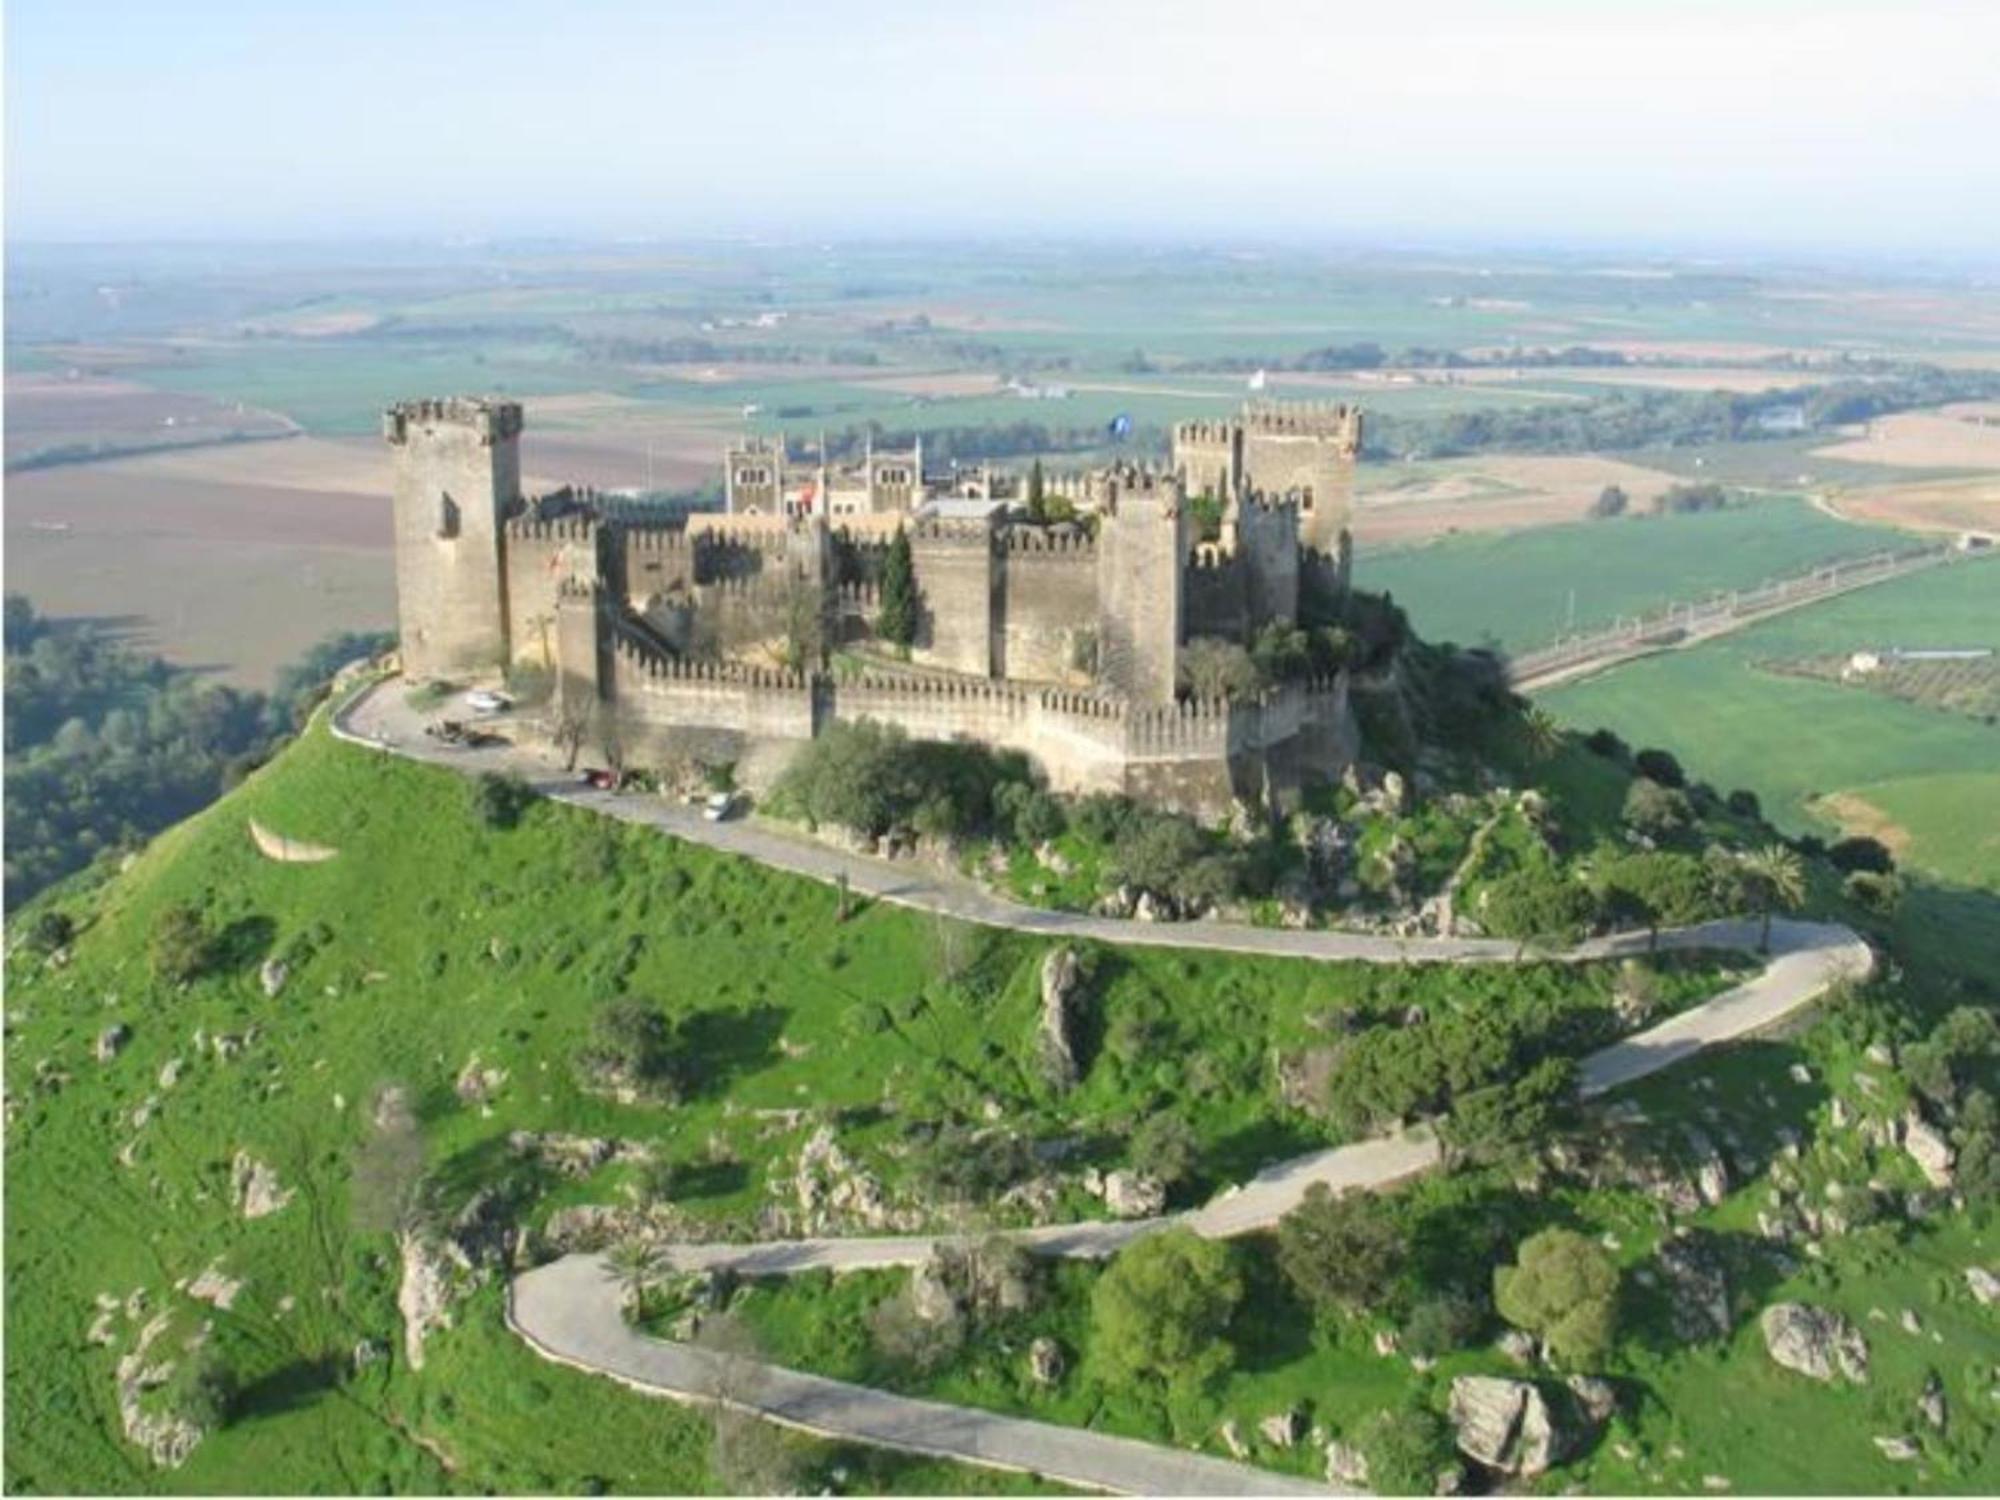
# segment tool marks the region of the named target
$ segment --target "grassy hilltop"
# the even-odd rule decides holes
[[[315,728],[220,803],[158,838],[122,872],[77,876],[18,915],[9,932],[7,1022],[7,1481],[13,1489],[127,1491],[705,1491],[720,1487],[705,1418],[539,1360],[502,1326],[499,1264],[428,1339],[421,1372],[405,1361],[395,1239],[372,1218],[381,1091],[398,1089],[417,1123],[438,1210],[449,1217],[485,1190],[533,1232],[582,1205],[648,1205],[683,1232],[748,1238],[800,1228],[799,1161],[822,1126],[879,1186],[889,1223],[916,1222],[968,1158],[1002,1174],[1015,1147],[1070,1137],[1074,1165],[1125,1166],[1138,1125],[1166,1113],[1185,1125],[1182,1202],[1281,1156],[1341,1138],[1341,1112],[1284,1103],[1276,1062],[1312,1054],[1332,1025],[1379,1037],[1478,1036],[1514,1066],[1600,1044],[1632,976],[1613,967],[1373,968],[1150,950],[1086,951],[1085,1075],[1067,1096],[1052,1089],[1036,1055],[1044,942],[969,929],[880,905],[842,917],[834,890],[545,802],[493,823],[464,779],[341,744]],[[1965,1312],[1958,1268],[1993,1256],[1989,1209],[1905,1224],[1893,1214],[1792,1271],[1792,1285],[1852,1310],[1917,1301],[1944,1341],[1921,1360],[1883,1347],[1869,1393],[1820,1390],[1769,1368],[1747,1321],[1721,1349],[1679,1349],[1643,1296],[1613,1373],[1638,1404],[1576,1474],[1602,1489],[1697,1487],[1704,1471],[1780,1488],[1884,1488],[1909,1476],[1866,1445],[1934,1364],[1949,1383],[1957,1427],[1923,1459],[1932,1486],[1992,1490],[1983,1315]],[[1098,1404],[1083,1308],[1095,1269],[1064,1268],[1027,1324],[972,1346],[987,1362],[1046,1327],[1077,1349],[1080,1382],[1040,1405],[988,1365],[933,1370],[923,1389],[1216,1448],[1214,1418],[1300,1399],[1337,1430],[1402,1397],[1438,1404],[1442,1387],[1368,1351],[1369,1318],[1312,1318],[1272,1275],[1268,1246],[1242,1249],[1256,1295],[1236,1336],[1247,1354],[1227,1384],[1190,1405]],[[1805,1131],[1810,1171],[1853,1178],[1853,1153],[1816,1123],[1875,1031],[1908,1041],[2000,964],[1991,907],[1940,913],[1910,901],[1894,938],[1949,920],[1953,960],[1912,964],[1904,988],[1793,1044],[1754,1047],[1656,1080],[1642,1101],[1669,1132],[1688,1122],[1742,1141],[1738,1191],[1701,1220],[1743,1242],[1781,1129]],[[1570,1222],[1615,1235],[1633,1272],[1662,1238],[1659,1212],[1631,1186],[1521,1188],[1515,1163],[1441,1177],[1398,1199],[1419,1245],[1411,1296],[1476,1283],[1532,1229]],[[208,1322],[208,1351],[235,1384],[230,1418],[178,1468],[158,1469],[120,1435],[116,1365],[160,1313],[176,1346]],[[899,1384],[852,1347],[862,1309],[891,1288],[863,1279],[746,1291],[745,1309],[777,1356]],[[649,1001],[675,1060],[671,1091],[626,1104],[592,1088],[578,1061],[605,1047],[607,1003]],[[1028,1481],[800,1443],[813,1482],[853,1490],[1019,1489]],[[1854,1438],[1805,1451],[1734,1430],[1757,1402]],[[1685,1005],[1726,981],[1719,964],[1664,966],[1645,983],[1653,1006]],[[1579,804],[1617,801],[1611,766],[1575,749],[1553,765]],[[252,847],[248,822],[340,852],[322,864],[276,864]],[[279,1210],[245,1219],[235,1202],[244,1160],[274,1173]],[[1491,1315],[1436,1373],[1493,1368]],[[1046,1216],[1105,1212],[1064,1175]],[[558,1140],[603,1143],[607,1158],[564,1170]],[[241,1282],[226,1308],[193,1300],[218,1282]],[[1783,1280],[1761,1270],[1742,1290],[1762,1298]],[[1913,1169],[1896,1157],[1878,1170],[1900,1185]]]

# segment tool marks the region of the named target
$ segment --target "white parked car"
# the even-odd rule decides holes
[[[465,701],[470,708],[482,712],[500,712],[512,707],[512,699],[502,692],[486,689],[476,689],[467,693]]]
[[[720,822],[731,816],[737,809],[740,804],[739,794],[731,791],[722,791],[708,795],[703,804],[703,815],[705,820],[712,822]]]

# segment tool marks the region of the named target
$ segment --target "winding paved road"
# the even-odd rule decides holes
[[[721,1401],[819,1435],[1035,1474],[1084,1488],[1143,1494],[1327,1494],[1331,1486],[1134,1440],[907,1397],[645,1336],[624,1323],[617,1286],[599,1256],[577,1254],[524,1273],[509,1288],[508,1324],[545,1358],[612,1377],[647,1393],[694,1401]],[[1513,942],[1262,929],[1210,921],[1164,926],[1025,907],[947,877],[825,847],[750,823],[706,823],[697,812],[653,797],[592,792],[520,748],[456,751],[429,741],[393,686],[361,690],[333,714],[333,730],[343,739],[463,771],[517,770],[546,795],[827,882],[846,877],[854,890],[904,905],[1025,932],[1126,944],[1193,947],[1330,961],[1399,962],[1513,962],[1520,956]],[[1865,942],[1845,927],[1778,920],[1767,965],[1758,975],[1700,1005],[1580,1061],[1581,1091],[1592,1097],[1667,1067],[1703,1049],[1768,1030],[1806,1006],[1835,983],[1870,973],[1874,957]],[[1419,1127],[1278,1163],[1193,1211],[1148,1220],[1070,1224],[1016,1232],[1015,1238],[1038,1255],[1103,1258],[1141,1236],[1178,1223],[1208,1237],[1230,1237],[1270,1227],[1318,1182],[1340,1191],[1377,1189],[1429,1170],[1441,1160],[1435,1137]],[[726,1268],[756,1276],[920,1264],[934,1252],[935,1238],[906,1236],[670,1246],[666,1258],[680,1269]],[[1662,947],[1755,950],[1759,933],[1754,922],[1720,922],[1661,934]],[[1644,933],[1590,940],[1558,956],[1576,961],[1643,952]]]

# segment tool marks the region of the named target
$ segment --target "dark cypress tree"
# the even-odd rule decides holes
[[[883,569],[877,630],[882,639],[900,647],[909,647],[916,637],[918,621],[918,601],[910,544],[905,530],[899,528],[889,548]]]
[[[1038,521],[1045,519],[1044,473],[1041,460],[1038,456],[1033,460],[1027,480],[1026,502],[1030,517]]]

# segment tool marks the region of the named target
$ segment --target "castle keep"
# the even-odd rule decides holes
[[[1119,791],[1206,815],[1283,798],[1303,780],[1337,775],[1354,753],[1345,677],[1287,682],[1255,695],[1208,700],[1192,694],[1183,669],[1191,641],[1245,642],[1272,623],[1294,623],[1305,591],[1337,595],[1347,587],[1346,505],[1361,419],[1351,408],[1252,406],[1231,420],[1181,424],[1166,467],[1121,462],[1081,475],[1048,477],[1043,494],[1065,500],[1077,519],[1045,524],[1027,518],[1022,477],[993,471],[928,480],[920,447],[836,464],[792,460],[782,439],[744,442],[724,454],[726,512],[667,520],[631,504],[576,487],[530,497],[519,487],[520,406],[512,402],[453,399],[402,403],[384,416],[392,453],[403,671],[411,680],[489,676],[529,664],[552,683],[546,724],[586,722],[635,764],[694,756],[769,764],[837,720],[878,719],[919,738],[974,741],[1029,754],[1059,792]],[[899,532],[907,539],[918,609],[914,639],[902,649],[879,639],[882,580]],[[1193,516],[1197,499],[1221,517],[1202,540]]]

